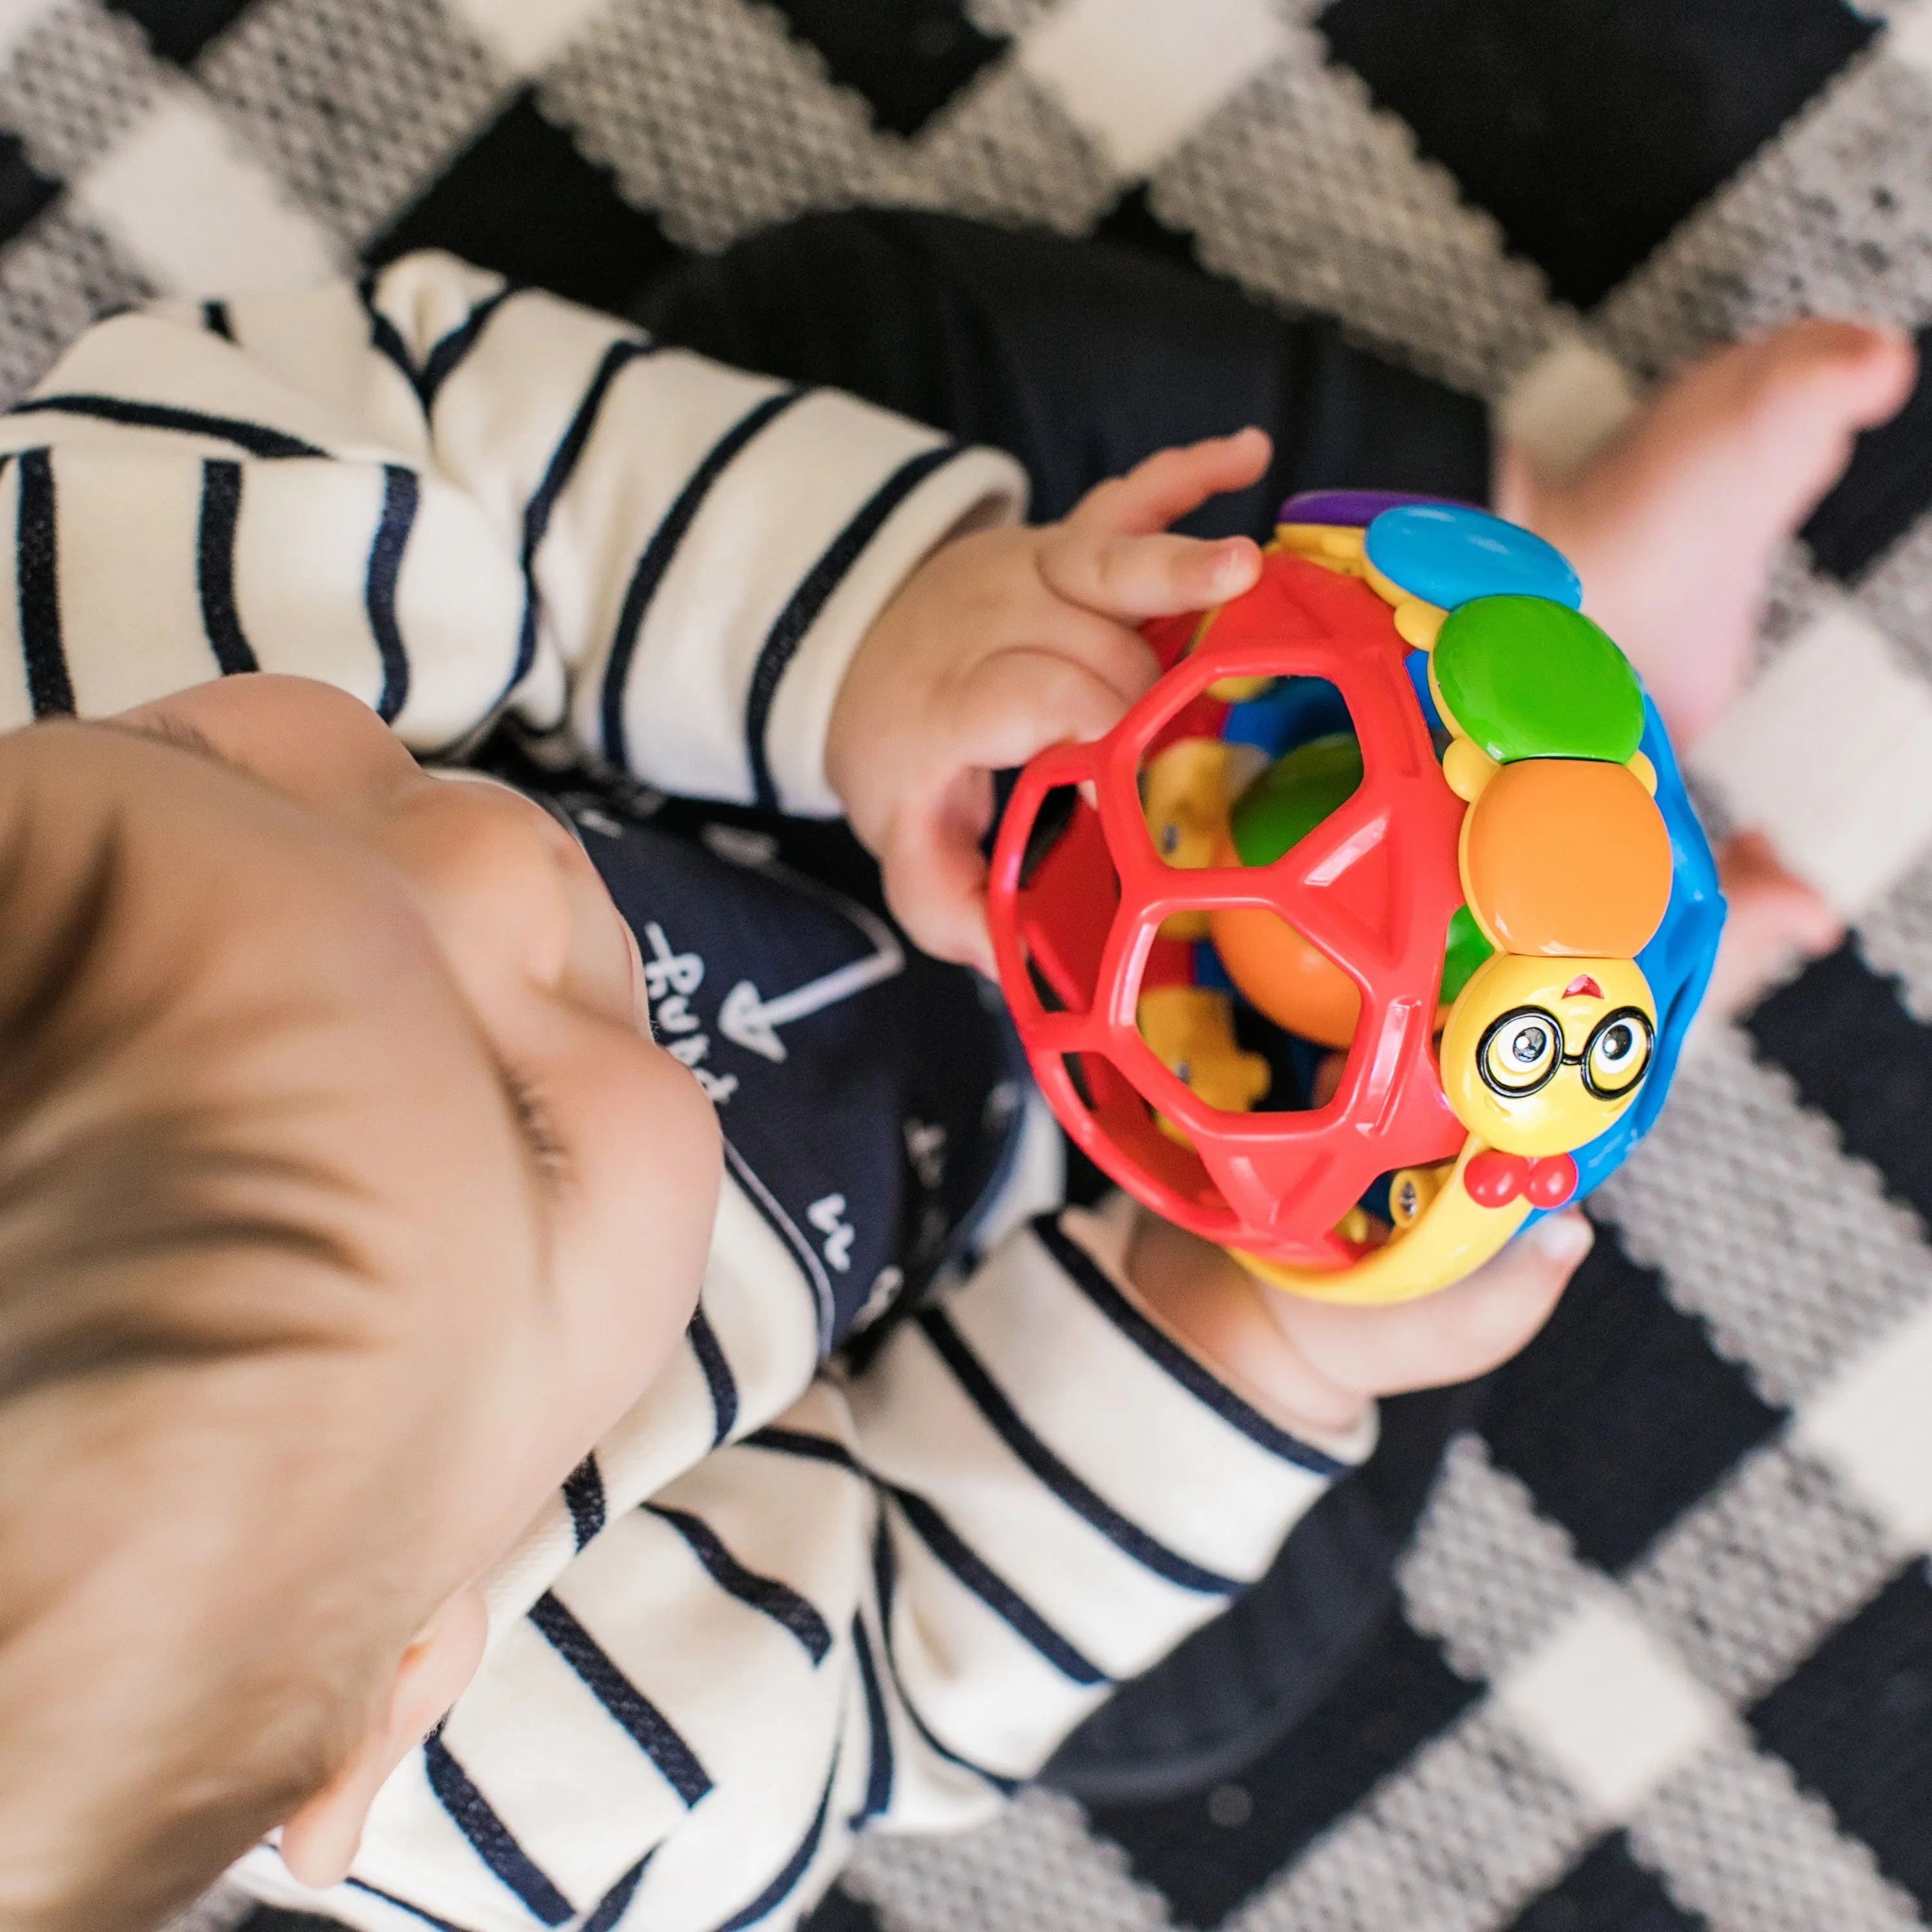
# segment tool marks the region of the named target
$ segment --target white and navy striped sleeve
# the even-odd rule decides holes
[[[859,1454],[880,1496],[876,1601],[884,1664],[911,1744],[909,1762],[939,1767],[947,1791],[962,1761],[997,1781],[1028,1776],[1111,1686],[1146,1669],[1264,1570],[1286,1533],[1337,1476],[1372,1446],[1373,1417],[1346,1440],[1318,1442],[1294,1435],[1252,1407],[1148,1318],[1123,1284],[1130,1210],[1044,1216],[1004,1243],[963,1287],[901,1324],[848,1390]],[[926,1822],[913,1778],[896,1806]]]
[[[500,1616],[484,1667],[436,1734],[385,1786],[349,1884],[318,1896],[295,1886],[269,1851],[250,1857],[242,1875],[271,1902],[325,1912],[370,1932],[437,1925],[462,1932],[531,1932],[535,1926],[783,1932],[830,1882],[860,1830],[950,1830],[983,1820],[1115,1682],[1145,1668],[1264,1570],[1283,1537],[1336,1473],[1367,1452],[1372,1424],[1344,1442],[1304,1442],[1250,1408],[1140,1312],[1124,1281],[1124,1219],[1067,1210],[1012,1234],[961,1287],[896,1329],[862,1371],[811,1378],[812,1324],[771,1290],[782,1258],[722,1234],[704,1296],[707,1315],[686,1360],[586,1462],[493,1596]]]
[[[1018,514],[1024,482],[1015,464],[833,392],[794,388],[655,344],[620,322],[434,254],[406,257],[363,285],[164,307],[105,322],[76,343],[34,393],[0,419],[0,727],[64,710],[98,716],[226,672],[260,668],[316,676],[363,696],[418,752],[456,745],[507,704],[543,727],[568,722],[584,746],[665,789],[821,814],[837,810],[823,771],[823,739],[845,666],[878,612],[922,557],[962,526]]]

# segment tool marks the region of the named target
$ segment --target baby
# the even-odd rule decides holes
[[[635,784],[524,773],[549,807],[488,781],[437,782],[408,754],[464,742],[503,706],[626,774],[692,794],[847,814],[907,932],[932,952],[984,959],[980,856],[992,770],[1112,723],[1153,674],[1133,622],[1238,592],[1258,568],[1254,545],[1168,536],[1167,524],[1265,461],[1255,434],[1163,453],[1045,529],[1018,528],[1014,466],[833,394],[800,394],[644,344],[620,326],[427,257],[352,290],[116,320],[85,338],[5,428],[23,718],[72,706],[109,722],[43,722],[0,741],[8,1042],[0,1145],[0,1922],[14,1928],[144,1927],[234,1860],[256,1892],[370,1927],[782,1922],[821,1889],[866,1822],[929,1828],[977,1818],[1118,1680],[1142,1670],[1256,1575],[1328,1480],[1367,1451],[1378,1392],[1480,1372],[1534,1330],[1589,1238],[1573,1216],[1448,1295],[1382,1315],[1270,1296],[1214,1250],[1129,1210],[1045,1214],[1003,1036],[966,972],[915,957],[866,906],[802,878],[728,812],[685,822]],[[963,1280],[848,1362],[826,1366],[836,1345],[942,1269]]]
[[[1266,461],[1252,434],[1164,452],[1046,528],[1020,529],[1013,467],[835,395],[791,391],[650,346],[616,325],[430,256],[398,264],[370,287],[120,318],[86,338],[0,432],[15,543],[16,721],[79,711],[0,740],[0,994],[8,1051],[0,1059],[0,1924],[22,1928],[145,1927],[236,1858],[252,1890],[368,1927],[779,1924],[810,1902],[866,1824],[931,1829],[979,1817],[1118,1680],[1144,1668],[1256,1574],[1327,1481],[1368,1449],[1376,1394],[1479,1374],[1533,1333],[1589,1241],[1579,1217],[1558,1217],[1458,1288],[1402,1310],[1340,1310],[1264,1293],[1216,1252],[1117,1202],[1026,1220],[1026,1113],[969,977],[916,960],[866,906],[796,874],[770,836],[639,788],[848,818],[905,932],[933,954],[983,963],[981,860],[992,770],[1111,724],[1152,674],[1133,623],[1238,592],[1257,568],[1253,545],[1168,536],[1166,526]],[[408,755],[463,747],[506,709],[604,773],[439,783]],[[834,1362],[832,1348],[940,1274],[950,1291]]]

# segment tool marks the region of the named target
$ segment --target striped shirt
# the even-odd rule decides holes
[[[748,1165],[727,1174],[698,1315],[669,1366],[572,1475],[490,1577],[491,1643],[480,1673],[440,1728],[384,1786],[350,1880],[320,1895],[296,1886],[267,1846],[236,1873],[261,1898],[369,1928],[706,1931],[790,1923],[824,1889],[859,1829],[944,1829],[980,1820],[1118,1681],[1147,1667],[1264,1568],[1288,1529],[1368,1441],[1300,1442],[1246,1405],[1146,1319],[1122,1284],[1123,1214],[1022,1215],[951,1291],[894,1328],[860,1368],[826,1354],[825,1271],[855,1239],[842,1195],[816,1202],[803,1228]],[[68,710],[99,716],[230,672],[260,668],[324,678],[365,699],[420,753],[458,752],[506,709],[665,792],[832,814],[822,748],[833,694],[870,621],[922,556],[963,524],[1017,514],[1024,486],[1015,465],[834,393],[790,388],[658,346],[609,320],[430,254],[407,258],[363,286],[131,313],[94,329],[0,424],[0,727]],[[755,1096],[712,1075],[726,1124]],[[857,950],[892,945],[854,912]]]

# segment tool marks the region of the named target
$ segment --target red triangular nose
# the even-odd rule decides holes
[[[1584,995],[1600,999],[1603,998],[1600,988],[1593,977],[1586,974],[1576,976],[1565,988],[1564,998]]]

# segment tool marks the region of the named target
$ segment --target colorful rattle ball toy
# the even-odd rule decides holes
[[[1533,534],[1466,505],[1341,490],[1291,499],[1251,591],[1222,606],[1147,627],[1165,674],[1105,738],[1044,752],[1021,774],[996,842],[988,905],[1003,986],[1042,1090],[1074,1141],[1124,1189],[1165,1217],[1226,1246],[1259,1278],[1298,1294],[1350,1303],[1398,1302],[1446,1286],[1485,1261],[1534,1215],[1562,1208],[1602,1181],[1654,1120],[1708,976],[1724,913],[1714,867],[1654,707],[1616,645],[1581,612],[1581,584],[1562,555]]]

